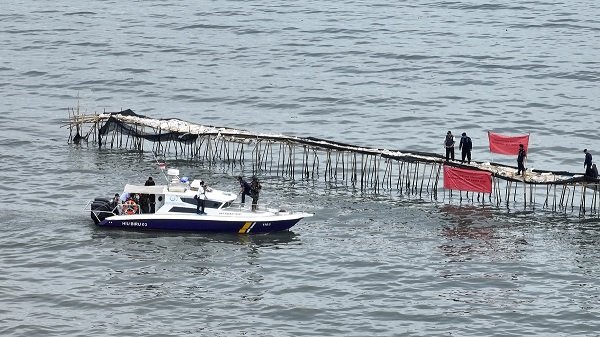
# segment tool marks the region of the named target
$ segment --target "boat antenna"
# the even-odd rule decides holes
[[[169,184],[169,180],[166,174],[165,173],[166,167],[166,163],[164,162],[160,162],[157,158],[153,150],[152,152],[152,156],[153,154],[154,159],[158,166],[167,184]]]

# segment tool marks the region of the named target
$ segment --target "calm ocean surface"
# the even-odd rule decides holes
[[[127,109],[155,118],[178,118],[199,123],[300,136],[312,136],[364,146],[442,153],[445,131],[467,132],[474,141],[474,159],[512,164],[515,158],[493,157],[486,151],[488,130],[511,134],[531,133],[529,164],[533,168],[582,172],[584,147],[600,158],[599,116],[600,110],[600,3],[596,1],[436,1],[386,2],[370,1],[4,1],[0,13],[0,189],[5,195],[0,207],[0,336],[599,336],[600,327],[600,223],[571,216],[490,208],[452,202],[421,202],[392,195],[365,194],[343,185],[289,180],[264,175],[264,203],[294,206],[316,214],[283,234],[250,236],[136,232],[97,229],[84,206],[89,199],[119,191],[125,182],[140,182],[159,173],[150,154],[67,144],[66,109],[79,105],[87,113]],[[245,172],[174,159],[169,162],[190,177],[202,177],[216,188],[236,191],[234,175]]]

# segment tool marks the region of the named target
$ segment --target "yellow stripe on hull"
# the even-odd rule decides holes
[[[252,224],[252,222],[246,222],[238,232],[239,233],[246,233],[248,229],[249,229]]]

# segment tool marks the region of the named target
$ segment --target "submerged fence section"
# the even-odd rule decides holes
[[[598,181],[579,174],[538,170],[528,171],[522,176],[517,176],[515,167],[491,163],[472,162],[464,165],[454,161],[446,162],[441,155],[421,152],[367,148],[310,137],[298,137],[275,134],[256,133],[244,130],[195,124],[175,119],[154,119],[138,115],[129,109],[120,112],[85,115],[74,112],[69,114],[69,119],[64,125],[69,127],[69,143],[92,142],[100,148],[125,148],[140,151],[149,151],[166,157],[173,154],[177,157],[200,161],[210,165],[222,162],[233,169],[240,165],[251,165],[252,173],[258,175],[275,175],[295,179],[322,179],[326,181],[347,183],[354,187],[378,193],[385,191],[394,191],[403,196],[422,199],[476,203],[486,205],[528,209],[540,208],[556,212],[577,212],[581,216],[598,216],[599,196]],[[443,188],[443,165],[473,170],[487,171],[492,173],[492,193],[459,192]]]

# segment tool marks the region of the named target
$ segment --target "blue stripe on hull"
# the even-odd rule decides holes
[[[127,228],[145,230],[161,230],[207,232],[226,232],[239,233],[241,229],[243,233],[266,233],[286,230],[290,228],[302,219],[295,219],[272,221],[258,221],[254,222],[244,230],[243,229],[248,222],[240,221],[204,220],[174,219],[157,219],[123,220],[114,220],[106,219],[97,225],[103,227]]]

